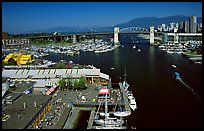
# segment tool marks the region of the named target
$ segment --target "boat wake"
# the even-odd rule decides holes
[[[189,89],[192,93],[192,94],[198,98],[200,98],[198,94],[194,91],[194,89],[187,85],[181,78],[177,78],[178,82],[179,81]]]

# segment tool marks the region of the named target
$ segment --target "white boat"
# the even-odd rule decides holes
[[[109,126],[119,126],[123,124],[124,122],[124,120],[120,119],[115,119],[117,120],[113,119],[108,119],[106,120],[102,119],[98,119],[100,120],[95,120],[96,124],[98,124],[102,126],[104,125]]]
[[[176,65],[172,65],[172,67],[176,68]]]
[[[139,52],[142,50],[138,49]]]
[[[114,112],[114,115],[118,117],[126,117],[130,115],[132,113],[127,111],[122,111],[120,112]]]
[[[133,48],[134,49],[137,47],[134,45]]]
[[[111,114],[102,112],[98,114],[102,115],[100,116],[111,116],[109,115]]]
[[[116,68],[112,67],[110,69],[114,70]]]
[[[137,107],[135,99],[131,99],[130,102],[129,107],[130,105],[130,108],[134,111]]]
[[[133,95],[134,94],[130,94],[129,96],[128,94],[128,99],[130,100],[135,99]]]

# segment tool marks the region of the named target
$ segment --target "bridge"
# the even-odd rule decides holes
[[[119,33],[149,33],[149,30],[145,29],[146,28],[136,27],[126,27],[128,28],[124,28],[119,31]]]
[[[45,39],[47,40],[60,41],[64,39],[72,39],[74,44],[75,43],[77,42],[77,38],[80,39],[79,37],[84,37],[82,36],[86,37],[89,36],[94,37],[92,36],[108,35],[112,35],[110,36],[114,35],[114,42],[115,44],[119,44],[119,40],[117,39],[119,39],[118,35],[121,34],[149,34],[149,30],[148,30],[144,28],[138,27],[130,27],[122,28],[120,31],[118,27],[115,27],[113,32],[109,31],[111,32],[89,32],[73,33],[69,33],[61,35],[56,35],[42,36],[38,36],[28,37],[28,39],[33,40],[33,39],[38,40],[45,40]]]
[[[30,43],[30,40],[46,40],[50,41],[51,40],[56,41],[60,41],[66,39],[72,39],[74,44],[75,43],[77,42],[77,38],[79,40],[84,37],[85,39],[86,37],[93,38],[94,38],[95,41],[95,38],[101,35],[103,36],[106,35],[113,36],[115,45],[120,45],[119,38],[119,34],[137,34],[141,35],[144,39],[148,39],[150,41],[150,45],[154,45],[161,41],[164,43],[169,42],[179,43],[180,42],[186,42],[190,40],[197,40],[202,41],[202,33],[196,33],[192,34],[188,33],[169,33],[159,32],[155,32],[154,27],[150,27],[149,30],[144,28],[138,27],[127,27],[120,29],[118,28],[120,27],[114,27],[114,31],[112,32],[87,32],[75,33],[71,33],[60,35],[39,36],[37,36],[24,38],[20,38],[23,40],[19,40],[13,39],[14,40],[8,39],[2,39],[2,45],[12,45],[15,43],[26,43],[26,44]]]

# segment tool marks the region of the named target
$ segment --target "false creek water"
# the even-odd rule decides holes
[[[130,88],[135,96],[138,108],[128,119],[128,128],[135,127],[138,129],[158,129],[160,128],[165,129],[202,128],[202,111],[201,107],[202,89],[202,65],[195,64],[190,61],[181,54],[169,54],[155,46],[149,46],[148,41],[140,38],[134,35],[123,35],[119,37],[121,44],[125,47],[120,47],[111,52],[101,53],[103,54],[96,54],[93,52],[83,52],[82,50],[80,56],[69,56],[61,54],[50,54],[46,59],[54,61],[59,61],[61,56],[67,61],[71,60],[82,65],[93,65],[96,67],[101,69],[101,72],[108,74],[112,79],[112,83],[123,81],[125,70],[126,67],[127,81],[130,85]],[[175,71],[179,72],[183,80],[187,84],[193,89],[196,95],[192,93],[189,89],[173,77]],[[132,48],[135,42],[138,41],[136,50]],[[173,69],[172,64],[176,65],[177,67]],[[138,52],[138,47],[142,51]],[[112,66],[116,69],[111,69]],[[196,97],[197,94],[200,97]]]

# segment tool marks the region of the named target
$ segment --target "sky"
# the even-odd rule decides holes
[[[164,17],[176,15],[183,15],[188,16],[195,15],[202,18],[202,2],[2,2],[2,31],[13,33],[20,33],[25,32],[42,29],[49,29],[61,26],[79,26],[83,27],[100,26],[109,26],[118,24],[125,23],[135,18],[144,17]]]

